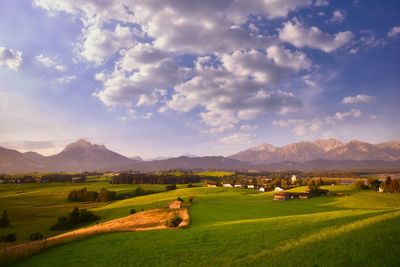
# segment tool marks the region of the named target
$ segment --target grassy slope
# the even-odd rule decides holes
[[[49,227],[56,223],[58,217],[66,214],[70,212],[74,206],[88,209],[97,208],[107,205],[104,203],[86,203],[76,202],[74,203],[67,201],[66,197],[71,190],[86,187],[90,190],[100,190],[102,187],[122,193],[127,192],[133,192],[137,187],[141,187],[147,190],[163,191],[166,186],[160,185],[111,185],[106,182],[96,182],[94,183],[75,184],[67,183],[33,184],[6,184],[0,185],[0,214],[6,208],[11,222],[11,227],[5,228],[0,228],[0,235],[10,233],[16,233],[18,242],[27,241],[31,233],[36,232],[41,232],[48,236],[60,233],[56,231],[50,231]],[[125,211],[125,216],[130,211]],[[103,220],[108,218],[102,218]]]
[[[107,234],[53,248],[32,257],[16,266],[48,266],[59,264],[66,266],[153,266],[157,265],[174,266],[214,266],[218,265],[249,266],[399,266],[400,260],[397,255],[400,248],[400,230],[398,226],[400,222],[400,195],[360,191],[351,191],[349,187],[335,186],[335,190],[346,190],[351,196],[341,197],[322,197],[305,200],[294,200],[283,202],[272,201],[272,193],[256,193],[251,190],[215,188],[197,188],[185,189],[115,202],[95,209],[96,213],[101,213],[106,218],[123,216],[132,207],[149,207],[166,204],[168,200],[178,197],[195,196],[194,203],[190,209],[192,223],[189,228],[181,230]]]

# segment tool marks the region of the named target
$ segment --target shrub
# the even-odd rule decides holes
[[[0,237],[0,241],[3,242],[9,243],[16,242],[16,234],[12,233],[8,234],[5,235],[1,236]]]
[[[185,201],[179,196],[177,199],[178,201],[183,202]]]
[[[178,189],[177,188],[176,184],[171,184],[173,185],[167,185],[166,187],[166,191],[170,191]]]
[[[0,227],[9,227],[10,225],[10,223],[8,215],[6,210],[4,210],[1,218],[0,219]]]
[[[109,191],[104,188],[103,188],[99,191],[97,201],[100,202],[108,202],[114,200],[116,196],[116,191]]]
[[[193,196],[189,196],[189,203],[192,204],[194,197]]]
[[[29,238],[31,241],[42,240],[44,239],[44,235],[42,233],[38,232],[36,233],[32,233]]]
[[[130,212],[130,214],[135,214],[136,212],[136,210],[135,209],[131,209]]]
[[[68,200],[72,202],[95,202],[98,197],[98,193],[95,191],[88,191],[87,188],[84,187],[84,188],[76,190],[72,190],[68,195]]]
[[[166,226],[171,227],[178,227],[179,225],[183,220],[179,215],[175,214],[173,218],[167,220],[166,222]]]
[[[58,222],[49,229],[54,230],[64,230],[71,229],[77,226],[95,221],[99,219],[99,216],[96,215],[91,212],[85,209],[79,210],[76,206],[71,213],[67,216],[62,216],[58,218]]]

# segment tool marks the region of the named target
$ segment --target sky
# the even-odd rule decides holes
[[[359,140],[374,143],[400,138],[400,2],[372,0],[337,1],[319,0],[135,0],[38,0],[28,1],[2,0],[0,11],[0,146],[25,151],[35,151],[45,155],[57,154],[67,144],[81,138],[100,144],[127,156],[140,156],[147,158],[177,156],[187,153],[198,155],[229,155],[264,142],[279,146],[294,142],[336,137],[342,141]]]

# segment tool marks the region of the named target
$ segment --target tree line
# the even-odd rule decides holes
[[[112,177],[110,183],[113,184],[179,184],[198,183],[205,179],[205,176],[196,175],[187,173],[187,174],[176,175],[170,174],[165,174],[143,173],[120,173],[119,175]],[[211,179],[208,176],[207,179]]]

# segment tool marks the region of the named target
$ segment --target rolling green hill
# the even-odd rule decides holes
[[[103,221],[127,215],[130,208],[146,209],[165,205],[170,200],[180,196],[187,200],[187,196],[194,196],[194,203],[190,208],[191,224],[187,229],[105,234],[51,248],[18,263],[14,266],[50,266],[58,264],[64,266],[224,266],[398,266],[400,262],[397,254],[400,248],[400,194],[382,194],[374,192],[358,191],[346,186],[335,186],[328,189],[345,192],[350,195],[341,197],[337,196],[319,197],[306,200],[299,199],[280,202],[272,200],[272,193],[258,193],[252,190],[216,188],[188,188],[124,200],[114,202],[110,204],[93,207],[92,211],[102,216]]]

